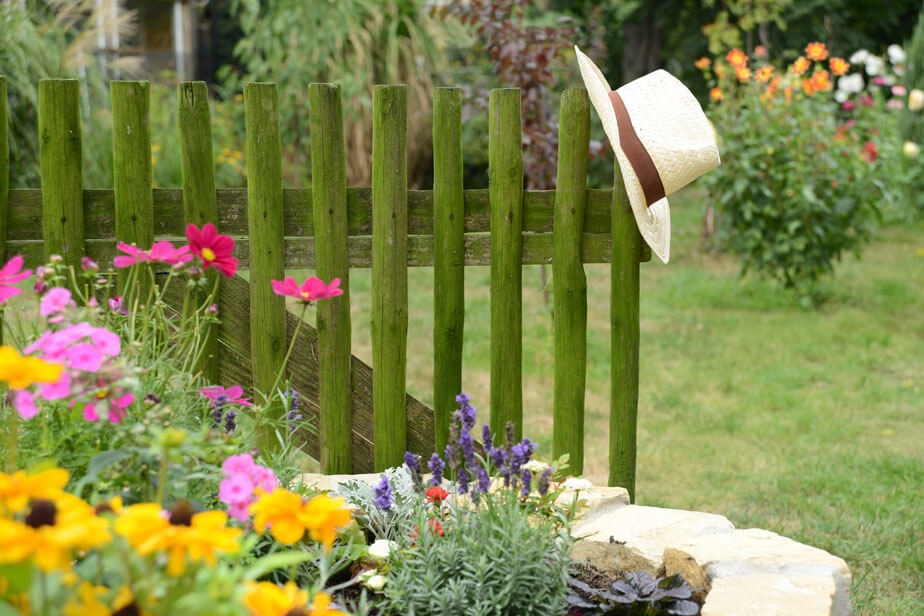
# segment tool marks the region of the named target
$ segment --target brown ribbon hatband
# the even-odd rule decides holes
[[[616,115],[620,145],[632,167],[639,181],[646,199],[646,203],[649,207],[654,203],[665,197],[665,190],[659,174],[650,155],[638,136],[633,126],[625,105],[617,91],[613,90],[609,94],[610,99]]]

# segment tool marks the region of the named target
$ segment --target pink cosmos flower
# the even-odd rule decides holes
[[[32,274],[32,270],[22,270],[23,262],[23,257],[19,255],[15,255],[0,270],[0,304],[19,294],[22,290],[14,286],[17,283],[28,277]]]
[[[186,263],[192,260],[193,256],[190,252],[190,248],[187,244],[176,249],[170,241],[159,241],[154,243],[150,250],[146,253],[149,261],[163,263],[170,265],[176,265],[180,263]]]
[[[90,335],[91,342],[100,353],[113,357],[119,355],[121,350],[121,340],[119,336],[113,332],[103,328],[95,328]]]
[[[62,287],[53,287],[43,297],[40,304],[40,314],[47,317],[61,312],[66,308],[74,305],[71,292],[67,289]]]
[[[339,288],[340,282],[339,278],[334,279],[327,285],[319,278],[312,276],[299,286],[292,277],[285,277],[284,281],[271,280],[273,291],[278,295],[294,297],[305,303],[335,297],[343,294],[343,290]]]
[[[46,400],[58,400],[68,398],[71,394],[71,378],[69,372],[67,370],[63,371],[59,380],[54,383],[41,385],[38,390],[39,395]]]
[[[203,269],[214,267],[226,277],[234,276],[238,266],[238,260],[232,256],[234,245],[233,239],[229,236],[219,234],[215,226],[211,223],[207,223],[200,229],[194,224],[187,225],[186,236],[189,242],[189,249],[203,262]]]
[[[119,242],[116,247],[120,251],[125,252],[127,256],[120,255],[114,258],[113,265],[118,268],[125,268],[137,264],[142,263],[146,261],[146,255],[145,251],[140,249],[133,245],[127,244],[123,242]]]
[[[253,406],[248,397],[243,397],[243,390],[241,386],[236,385],[228,388],[221,386],[210,386],[199,389],[199,393],[210,400],[210,405],[214,407],[220,404],[224,405],[229,404],[238,404],[242,406]]]

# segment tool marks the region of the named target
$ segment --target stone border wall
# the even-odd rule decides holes
[[[663,570],[671,556],[693,557],[693,566],[705,572],[705,586],[710,587],[701,616],[849,616],[851,612],[849,600],[851,574],[844,560],[827,552],[762,529],[738,529],[724,516],[700,512],[632,505],[624,488],[594,487],[587,490],[562,494],[563,499],[579,498],[586,506],[576,521],[573,532],[585,545],[582,551],[595,564],[611,556],[631,564],[631,569],[643,569],[653,573]],[[329,476],[308,474],[301,477],[303,485],[333,491],[340,481],[358,479],[374,485],[380,480],[379,474]]]

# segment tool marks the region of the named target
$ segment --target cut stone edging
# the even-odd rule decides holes
[[[622,488],[596,486],[578,493],[580,499],[586,506],[575,522],[572,533],[580,540],[610,544],[615,542],[656,566],[661,565],[665,548],[672,548],[690,554],[705,571],[712,583],[701,616],[848,616],[851,612],[849,597],[851,574],[844,560],[820,549],[803,544],[769,531],[758,529],[738,529],[724,516],[700,512],[643,506],[630,504],[627,491]],[[374,485],[381,479],[379,474],[351,475],[330,475],[307,474],[300,477],[304,485],[323,490],[334,490],[341,481],[357,479]]]

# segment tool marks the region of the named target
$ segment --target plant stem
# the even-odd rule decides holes
[[[270,396],[274,394],[282,379],[285,374],[288,361],[291,355],[298,337],[301,328],[304,322],[304,318],[309,302],[302,302],[302,309],[291,340],[281,365],[280,369],[270,390],[269,394],[265,394],[267,402]]]

